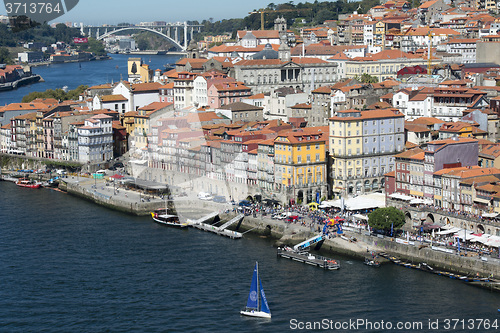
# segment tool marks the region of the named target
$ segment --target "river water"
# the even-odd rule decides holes
[[[16,90],[10,91],[0,92],[0,105],[3,105],[21,101],[24,96],[34,91],[44,91],[48,89],[55,89],[67,86],[69,90],[74,89],[80,85],[86,85],[90,86],[120,81],[120,79],[127,80],[127,59],[131,57],[141,57],[144,63],[150,66],[153,70],[158,69],[165,70],[164,64],[173,64],[181,57],[177,55],[131,55],[111,54],[112,59],[108,60],[75,63],[55,64],[48,66],[33,67],[32,70],[35,74],[41,75],[45,82],[36,83],[31,85],[21,87]]]
[[[34,190],[19,188],[9,182],[0,182],[0,331],[5,332],[287,332],[313,321],[331,320],[338,325],[364,319],[364,325],[338,330],[344,332],[390,332],[380,324],[421,323],[422,328],[400,330],[404,332],[472,332],[496,331],[500,328],[480,329],[463,329],[461,320],[455,330],[445,330],[447,319],[464,320],[463,325],[471,325],[470,319],[487,319],[499,325],[500,294],[470,286],[456,280],[388,264],[379,268],[367,267],[358,260],[336,256],[342,264],[339,271],[325,271],[319,268],[277,257],[272,240],[246,234],[242,240],[232,240],[194,229],[184,230],[170,228],[155,224],[149,217],[135,217],[110,210],[65,194],[47,189]],[[273,316],[271,321],[241,317],[238,311],[245,306],[255,261],[259,261],[260,275]],[[439,323],[439,330],[429,330],[429,321]]]

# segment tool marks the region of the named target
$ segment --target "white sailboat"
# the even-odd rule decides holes
[[[271,314],[264,291],[262,287],[262,284],[258,275],[258,265],[257,261],[254,270],[252,279],[251,286],[245,310],[240,311],[240,314],[253,317],[267,318],[271,318]]]

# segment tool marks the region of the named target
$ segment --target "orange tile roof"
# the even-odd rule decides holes
[[[496,158],[500,156],[500,144],[492,144],[490,145],[484,146],[482,149],[479,153],[479,155],[488,156]]]
[[[271,38],[274,39],[278,39],[279,37],[279,31],[275,30],[252,30],[248,31],[244,30],[238,30],[237,33],[237,37],[240,39],[244,37],[247,33],[248,32],[252,33],[257,39],[261,39],[265,38],[267,39]]]
[[[420,117],[414,120],[413,119],[413,124],[422,124],[427,126],[437,124],[445,123],[446,122],[437,118],[431,117]]]
[[[104,102],[124,101],[128,101],[128,99],[124,97],[124,96],[120,94],[121,95],[104,95],[100,97],[101,101]]]
[[[434,172],[434,175],[444,175],[455,176],[463,179],[480,176],[485,175],[489,175],[500,174],[500,169],[494,168],[483,168],[479,166],[471,166],[467,167],[450,168],[444,169]]]
[[[364,111],[354,110],[346,110],[341,112],[358,112],[362,115],[359,117],[344,117],[334,116],[329,118],[329,120],[339,121],[352,120],[361,120],[374,119],[385,118],[400,117],[404,117],[404,114],[400,113],[397,109],[381,109],[379,110],[368,110]]]
[[[42,103],[36,103],[30,102],[32,103],[12,103],[7,105],[3,107],[3,111],[13,111],[24,110],[26,111],[33,110],[31,111],[40,110],[47,108],[47,105]]]
[[[245,98],[250,99],[261,99],[265,97],[266,96],[262,93],[258,93],[260,94],[253,95]]]
[[[223,119],[214,112],[212,111],[209,112],[205,112],[189,113],[187,117],[187,122],[190,123],[203,122],[210,121],[218,119]]]
[[[157,82],[150,82],[148,83],[143,83],[133,84],[132,86],[132,90],[135,92],[156,91],[157,91],[163,86],[161,83]]]
[[[100,84],[102,85],[98,85],[92,86],[86,89],[89,89],[87,90],[102,89],[108,89],[112,88],[111,84]]]
[[[415,155],[422,153],[424,150],[418,147],[412,149],[404,151],[394,156],[397,158],[404,159],[408,159]]]

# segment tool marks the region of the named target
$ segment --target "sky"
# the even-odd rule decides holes
[[[213,18],[215,21],[227,18],[242,18],[255,9],[264,8],[273,0],[253,0],[249,1],[237,0],[146,0],[81,0],[71,11],[57,19],[48,23],[61,22],[69,22],[89,24],[93,25],[108,24],[115,24],[124,22],[136,24],[143,22],[159,21],[174,22],[181,22],[189,20],[197,20],[200,22],[205,19]],[[6,11],[4,6],[0,6],[0,14],[6,15]],[[29,0],[28,3],[35,2],[40,2],[44,0]],[[288,1],[282,1],[280,2],[274,2],[275,4],[284,3]]]

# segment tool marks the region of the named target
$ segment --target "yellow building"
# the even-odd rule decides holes
[[[399,50],[385,50],[374,54],[370,54],[364,57],[359,57],[351,60],[345,61],[345,70],[347,78],[353,78],[357,76],[361,76],[364,73],[377,77],[378,81],[380,82],[388,78],[396,78],[399,70],[408,66],[427,65],[427,59],[419,55],[415,54],[406,53]],[[432,65],[438,64],[437,59],[432,59]]]
[[[274,141],[275,162],[275,180],[278,189],[286,192],[287,199],[291,198],[303,203],[315,201],[319,198],[326,196],[326,154],[328,142],[328,127],[325,126],[321,127],[313,127],[290,130],[279,134]]]
[[[461,137],[470,137],[478,139],[487,139],[488,132],[480,129],[478,124],[473,124],[460,121],[455,122],[447,122],[441,125],[439,132],[439,139],[446,139],[451,138],[456,136]]]
[[[128,73],[128,81],[131,83],[147,83],[153,81],[153,70],[149,69],[149,65],[143,64],[142,59],[140,58],[129,58],[127,63]]]
[[[135,127],[135,118],[138,114],[138,112],[136,111],[131,111],[123,114],[122,119],[122,124],[126,129],[126,131],[128,135],[132,135],[134,131]]]
[[[374,46],[380,46],[384,49],[385,39],[385,26],[386,24],[382,21],[378,21],[374,26],[373,38],[374,40]]]

